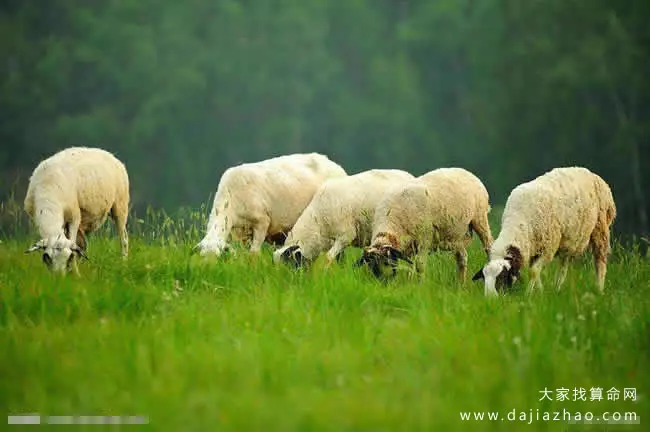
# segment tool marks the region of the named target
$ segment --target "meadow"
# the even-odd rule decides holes
[[[481,284],[471,282],[471,276],[486,260],[477,239],[469,252],[468,282],[461,284],[456,281],[454,256],[447,254],[432,255],[421,282],[404,271],[391,283],[377,282],[368,272],[351,267],[360,250],[350,250],[342,264],[326,268],[320,260],[308,272],[272,265],[270,247],[256,257],[240,249],[222,261],[189,255],[190,248],[202,235],[205,209],[178,218],[151,212],[141,219],[131,218],[130,257],[124,262],[119,257],[119,244],[109,223],[100,233],[89,236],[88,261],[80,265],[81,277],[61,277],[48,273],[38,254],[26,255],[22,252],[37,238],[18,213],[6,205],[2,209],[5,222],[15,216],[16,222],[0,234],[0,413],[39,413],[43,415],[147,415],[150,430],[376,430],[585,430],[562,420],[508,420],[507,414],[558,412],[584,413],[635,412],[642,424],[634,426],[610,426],[610,430],[641,430],[650,420],[650,260],[630,249],[614,244],[604,295],[595,292],[593,266],[590,254],[572,265],[562,291],[556,293],[551,284],[557,267],[555,263],[544,272],[545,292],[528,297],[519,289],[497,299],[485,299]],[[461,420],[460,413],[498,411],[499,420]],[[591,388],[603,388],[603,401],[590,401]],[[612,386],[621,391],[618,401],[605,400]],[[586,401],[574,400],[574,389],[586,388]],[[624,388],[636,388],[636,399],[622,397]],[[558,389],[568,389],[569,400],[558,400]],[[552,391],[551,400],[541,400],[544,388]],[[492,222],[493,235],[498,234],[498,223]]]

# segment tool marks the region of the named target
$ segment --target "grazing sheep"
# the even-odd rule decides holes
[[[387,191],[377,206],[375,213],[371,246],[365,248],[362,256],[356,265],[368,264],[375,276],[381,277],[386,269],[390,269],[394,275],[398,259],[410,262],[409,257],[417,255],[417,268],[420,274],[428,252],[438,249],[455,252],[459,277],[462,282],[466,278],[467,256],[466,248],[471,241],[473,230],[477,233],[487,252],[493,240],[488,221],[488,213],[490,209],[488,192],[479,179],[471,173],[461,168],[441,168],[395,187]]]
[[[386,189],[397,184],[415,178],[410,174],[402,170],[376,169],[341,178],[330,179],[323,183],[288,235],[283,247],[275,251],[273,258],[275,262],[292,262],[297,266],[313,261],[322,252],[329,249],[327,256],[329,263],[338,258],[344,249],[350,245],[362,247],[370,243],[372,231],[372,222],[376,205]]]
[[[128,237],[126,229],[129,203],[129,180],[125,166],[111,153],[97,148],[73,147],[61,151],[41,162],[35,169],[31,177],[24,203],[25,211],[29,214],[39,231],[41,239],[30,247],[25,253],[43,250],[43,261],[52,271],[65,272],[72,268],[78,275],[78,270],[75,256],[85,257],[86,242],[85,234],[95,231],[103,224],[110,213],[119,233],[122,256],[128,256]]]
[[[228,243],[231,233],[236,233],[239,240],[247,237],[252,233],[250,252],[258,252],[265,240],[278,244],[282,242],[321,184],[327,179],[348,176],[343,168],[325,156],[317,153],[281,156],[255,163],[246,163],[227,169],[220,180],[207,226],[206,235],[194,248],[193,252],[199,252],[203,256],[211,253],[219,255],[228,248]]]
[[[557,289],[561,287],[567,273],[569,262],[572,258],[583,254],[589,244],[593,250],[598,289],[603,292],[607,260],[610,249],[610,227],[616,216],[616,208],[610,188],[604,180],[587,169],[579,167],[555,168],[531,181],[517,186],[508,197],[502,218],[502,228],[490,251],[488,263],[474,275],[473,280],[485,279],[485,295],[498,295],[497,290],[504,286],[511,286],[524,266],[529,266],[530,279],[527,291],[532,292],[536,286],[543,288],[540,278],[541,268],[556,256],[560,257],[561,267],[556,283]]]

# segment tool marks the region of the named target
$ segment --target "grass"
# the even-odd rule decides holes
[[[568,430],[563,421],[461,421],[460,412],[482,411],[551,412],[636,412],[643,424],[650,421],[650,262],[638,254],[616,247],[611,258],[605,295],[595,294],[593,268],[589,256],[573,264],[561,293],[550,289],[556,265],[545,269],[546,292],[528,298],[519,291],[498,299],[485,299],[480,283],[457,284],[453,255],[432,255],[421,284],[402,273],[392,284],[377,283],[369,274],[350,266],[360,251],[352,249],[342,265],[326,269],[320,261],[307,273],[272,265],[269,248],[257,257],[241,251],[224,262],[187,255],[199,232],[165,216],[159,221],[133,218],[130,257],[126,262],[119,259],[119,243],[108,229],[88,239],[91,262],[80,265],[82,277],[58,277],[47,272],[38,255],[22,254],[33,238],[20,234],[3,236],[0,251],[0,412],[51,415],[146,415],[153,430]],[[602,389],[636,387],[638,401],[540,401],[540,390],[578,387]],[[477,241],[470,251],[469,278],[483,263],[484,257]]]

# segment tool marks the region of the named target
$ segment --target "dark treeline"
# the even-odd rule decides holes
[[[650,3],[646,0],[192,0],[182,1],[158,0],[4,0],[0,6],[0,180],[0,196],[14,189],[20,200],[29,174],[40,159],[71,145],[99,146],[117,153],[130,171],[134,207],[150,205],[168,208],[204,203],[212,194],[225,167],[291,152],[321,151],[340,163],[351,173],[372,168],[402,168],[418,175],[440,166],[462,166],[475,172],[486,184],[496,205],[503,204],[511,188],[555,166],[580,165],[595,170],[612,185],[619,212],[616,227],[619,233],[647,234],[650,208],[650,122],[650,55]]]

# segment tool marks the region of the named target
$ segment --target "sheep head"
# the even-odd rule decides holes
[[[519,277],[522,264],[522,259],[521,254],[518,248],[512,246],[508,247],[504,258],[494,259],[490,261],[472,277],[472,281],[484,280],[485,286],[485,296],[491,296],[498,295],[500,291],[511,287]]]
[[[287,264],[293,265],[297,269],[302,267],[306,265],[306,260],[301,250],[299,245],[292,245],[287,247],[276,250],[273,255],[273,261],[277,263],[281,262]]]
[[[396,274],[396,268],[399,260],[402,260],[410,264],[414,263],[402,253],[403,252],[389,245],[382,245],[380,246],[372,246],[365,248],[361,258],[353,265],[356,267],[367,265],[374,275],[380,279],[386,279],[389,277],[394,277]]]
[[[84,258],[88,260],[88,258],[80,247],[62,234],[60,235],[42,239],[32,245],[25,253],[31,253],[39,250],[43,251],[42,258],[45,265],[52,271],[60,273],[67,273],[71,268],[72,262],[75,256]]]
[[[226,252],[230,250],[230,246],[224,241],[215,237],[207,236],[194,246],[191,250],[191,255],[197,254],[197,253],[201,256],[207,256],[213,254],[219,256]]]

